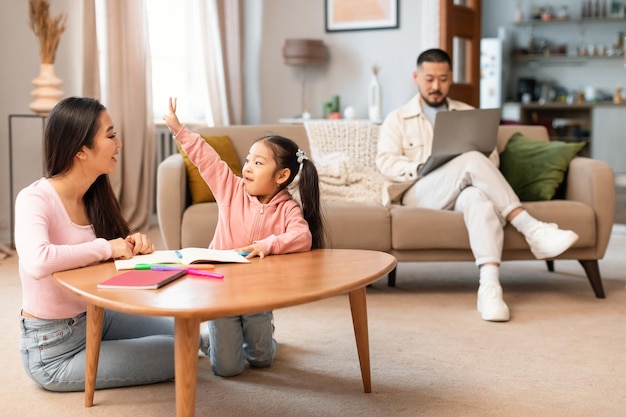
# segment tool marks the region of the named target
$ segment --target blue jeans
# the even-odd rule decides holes
[[[271,366],[277,351],[277,343],[273,338],[274,327],[273,322],[273,312],[267,312],[238,316],[231,316],[209,321],[207,325],[209,330],[209,354],[212,369],[215,375],[227,377],[237,375],[243,372],[246,359],[251,366],[259,368]]]
[[[174,380],[174,323],[172,318],[133,315],[105,310],[96,384],[96,389],[148,384],[165,381]],[[85,386],[86,342],[86,312],[72,318],[53,320],[20,317],[21,335],[20,347],[23,365],[29,376],[46,390],[63,392],[70,391],[83,391]]]

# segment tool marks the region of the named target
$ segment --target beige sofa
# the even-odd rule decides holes
[[[328,235],[327,246],[334,248],[353,248],[383,251],[394,255],[399,262],[452,261],[473,261],[468,238],[461,213],[401,206],[384,207],[376,204],[361,204],[333,201],[324,201]],[[604,256],[608,244],[614,219],[615,195],[613,172],[607,163],[577,156],[571,163],[567,178],[566,199],[524,203],[525,208],[540,220],[557,223],[562,227],[576,231],[581,238],[571,248],[555,259],[578,260],[583,267],[597,297],[605,297],[597,261]],[[215,203],[190,204],[185,165],[180,154],[170,156],[159,164],[157,180],[157,214],[164,242],[169,249],[194,246],[205,247],[211,242],[219,212]],[[301,125],[247,125],[213,128],[201,128],[199,133],[211,135],[229,135],[241,160],[245,158],[251,142],[256,138],[269,133],[279,134],[293,139],[310,155],[310,150],[305,127]],[[509,225],[505,228],[503,260],[535,260],[522,235]],[[549,135],[543,126],[511,126],[503,125],[499,127],[498,148],[502,151],[511,135],[518,131],[530,137],[547,140]],[[395,271],[389,275],[389,285],[395,285]],[[548,260],[548,267],[552,270],[553,262]]]

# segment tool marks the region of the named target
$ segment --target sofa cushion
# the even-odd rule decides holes
[[[388,252],[391,248],[391,222],[389,210],[380,205],[328,200],[324,199],[322,204],[327,236],[326,247],[336,249],[364,249]]]
[[[322,204],[327,236],[326,247],[337,249],[364,249],[388,252],[391,248],[390,213],[386,208],[378,205],[359,204],[337,201],[323,201]],[[217,223],[219,211],[216,203],[202,203],[189,206],[183,214],[181,229],[181,247],[207,247],[212,240]]]
[[[201,203],[192,205],[187,208],[184,213],[181,222],[181,247],[208,247],[212,240],[217,226],[219,211],[217,204],[213,202]]]
[[[500,169],[503,174],[518,196],[523,201],[551,200],[563,181],[570,162],[585,145],[585,142],[578,142],[570,143],[559,141],[541,141],[526,137],[519,133],[514,133],[500,156]]]
[[[391,245],[396,250],[425,250],[429,249],[450,250],[469,249],[469,240],[462,214],[451,210],[436,210],[416,207],[402,206],[391,206]],[[564,200],[546,201],[529,202],[523,204],[530,214],[542,221],[558,224],[561,228],[573,230],[579,235],[579,240],[572,246],[576,248],[594,247],[597,238],[597,231],[595,227],[595,213],[591,207],[581,202]],[[505,227],[504,250],[529,250],[524,237],[509,224]]]
[[[210,189],[204,180],[200,175],[198,168],[193,164],[177,142],[178,149],[182,156],[186,166],[188,179],[188,183],[192,200],[192,204],[197,204],[203,202],[210,202],[215,201],[214,197]],[[236,175],[241,176],[241,165],[237,154],[229,137],[227,136],[209,136],[202,135],[205,141],[211,145]]]

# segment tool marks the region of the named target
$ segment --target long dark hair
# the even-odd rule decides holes
[[[44,155],[47,175],[49,178],[65,174],[71,169],[76,154],[85,146],[91,150],[94,145],[94,138],[100,127],[98,121],[101,112],[106,111],[105,107],[94,98],[70,97],[59,102],[52,110],[48,118],[44,136]],[[96,236],[109,240],[121,237],[126,237],[130,231],[130,227],[123,217],[119,203],[112,189],[108,175],[104,174],[99,176],[89,188],[83,197],[88,217],[94,229]]]
[[[263,141],[272,149],[278,169],[288,168],[290,171],[290,175],[287,181],[281,185],[281,189],[288,187],[299,173],[298,190],[300,197],[304,219],[307,221],[312,235],[312,249],[324,248],[324,222],[321,210],[318,172],[315,166],[293,140],[277,135],[269,135],[256,140]]]

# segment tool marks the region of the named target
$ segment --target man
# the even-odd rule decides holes
[[[484,321],[508,321],[510,317],[509,308],[503,300],[499,274],[503,244],[503,227],[508,221],[524,235],[535,257],[539,259],[552,258],[567,250],[579,237],[572,231],[558,229],[557,225],[540,222],[523,209],[520,201],[497,167],[498,156],[495,150],[489,158],[478,152],[466,152],[423,177],[418,176],[418,166],[426,161],[431,152],[435,117],[438,111],[473,109],[468,104],[450,99],[448,93],[452,83],[452,68],[450,56],[441,49],[429,49],[420,54],[417,61],[417,69],[413,74],[413,80],[418,89],[418,94],[402,107],[391,112],[386,118],[381,128],[376,160],[377,167],[390,184],[383,199],[387,201],[395,199],[402,204],[428,208],[452,210],[463,213],[472,251],[479,270],[479,286],[477,298],[477,308]]]

